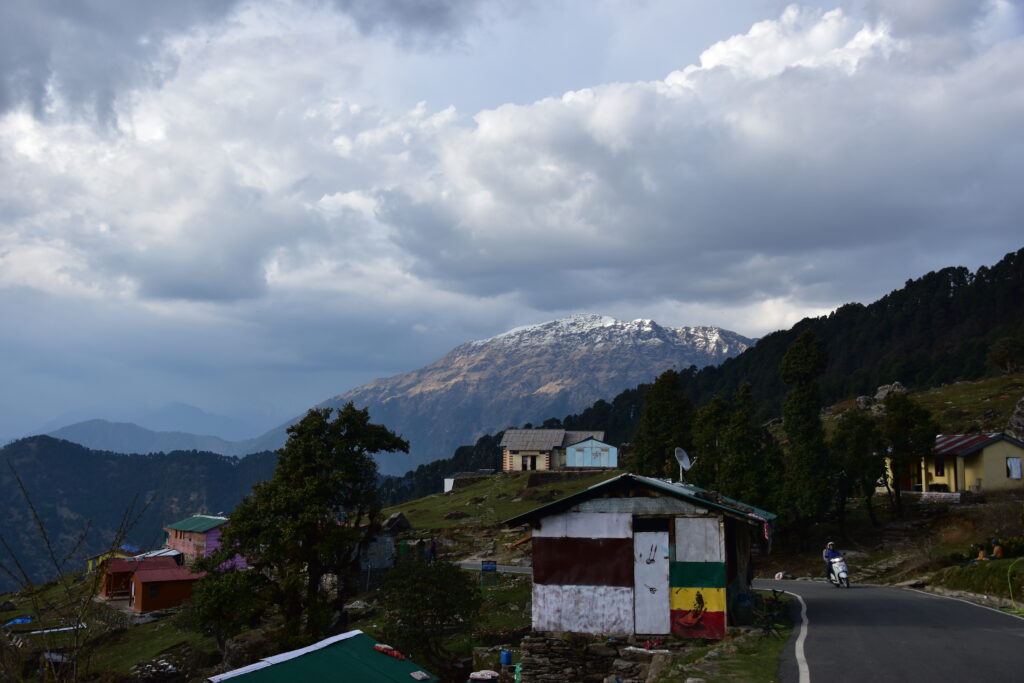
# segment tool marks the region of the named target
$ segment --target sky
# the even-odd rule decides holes
[[[956,264],[976,269],[1024,246],[1024,7],[1020,0],[866,0],[795,4],[762,0],[533,0],[295,0],[289,1],[13,0],[0,5],[0,435],[11,438],[82,418],[121,419],[177,401],[265,429],[366,381],[422,367],[462,342],[578,312],[653,319],[664,325],[717,325],[753,338],[852,301],[870,302],[928,271]]]

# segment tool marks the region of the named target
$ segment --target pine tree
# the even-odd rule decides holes
[[[783,513],[791,522],[803,542],[806,529],[812,522],[821,518],[829,501],[831,470],[820,413],[820,394],[817,379],[825,367],[826,357],[820,341],[810,329],[801,333],[787,351],[780,366],[780,377],[790,388],[783,401],[783,426],[787,441],[784,451],[785,465],[782,496]]]
[[[635,473],[650,476],[662,477],[671,475],[675,468],[674,449],[678,447],[689,448],[691,444],[692,404],[680,391],[680,373],[671,369],[661,374],[644,393],[643,406],[634,440],[630,466]]]

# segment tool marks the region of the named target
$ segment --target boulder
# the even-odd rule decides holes
[[[390,533],[395,534],[411,529],[411,524],[402,512],[396,512],[388,517],[383,523],[382,526],[384,530]]]
[[[856,399],[856,405],[859,410],[864,411],[868,410],[874,405],[875,401],[873,397],[868,396],[864,395],[865,396],[858,396]]]
[[[907,393],[907,389],[898,381],[887,385],[883,385],[878,388],[874,397],[875,402],[882,403],[887,396],[898,393],[903,394]]]

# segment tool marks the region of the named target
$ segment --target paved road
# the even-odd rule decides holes
[[[876,681],[905,683],[951,681],[1024,681],[1024,620],[964,602],[905,589],[854,585],[849,589],[839,589],[823,582],[757,580],[755,587],[781,589],[801,596],[805,602],[808,622],[803,648],[810,681],[830,683]],[[783,658],[781,679],[787,683],[808,683],[800,679],[797,655],[799,637],[794,635]]]

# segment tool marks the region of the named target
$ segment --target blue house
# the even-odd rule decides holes
[[[618,468],[618,451],[615,447],[591,437],[565,447],[565,468]]]

